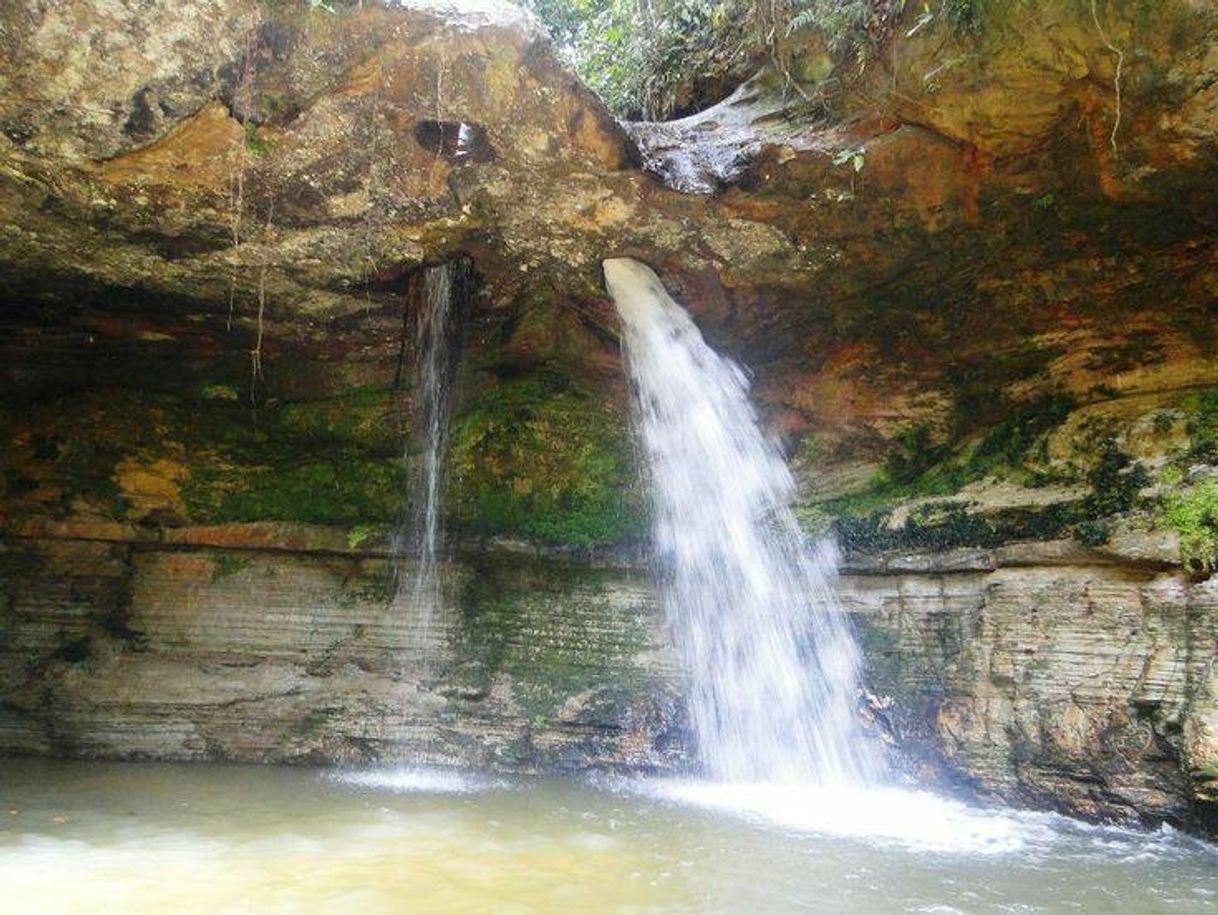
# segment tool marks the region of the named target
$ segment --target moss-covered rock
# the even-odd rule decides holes
[[[550,544],[588,548],[621,542],[641,533],[639,495],[629,435],[623,414],[579,387],[554,378],[533,376],[505,382],[487,390],[455,420],[450,451],[449,498],[452,518],[477,535],[518,537]]]
[[[397,396],[384,388],[357,390],[320,401],[260,405],[256,416],[248,403],[207,396],[196,399],[118,389],[46,401],[17,421],[11,447],[0,453],[0,462],[15,512],[85,513],[109,518],[176,525],[273,520],[345,525],[395,521],[404,509],[402,438],[395,421]]]

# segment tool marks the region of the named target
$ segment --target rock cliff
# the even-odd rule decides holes
[[[620,126],[565,68],[532,18],[500,3],[406,3],[327,12],[313,5],[226,0],[197,4],[72,0],[0,10],[0,236],[4,549],[0,583],[0,743],[26,752],[270,759],[342,759],[397,755],[504,766],[671,765],[680,757],[679,686],[642,570],[646,511],[630,439],[613,313],[600,288],[599,260],[625,254],[651,262],[717,345],[754,371],[756,399],[793,456],[809,531],[835,534],[848,553],[842,585],[910,770],[994,795],[1101,816],[1143,814],[1199,823],[1211,814],[1218,768],[1213,570],[1218,553],[1218,265],[1217,250],[1218,18],[1206,3],[996,4],[973,34],[910,13],[864,69],[807,41],[781,73],[765,69],[720,105],[677,122]],[[459,256],[470,260],[481,281],[466,319],[446,502],[452,536],[452,613],[423,638],[387,599],[386,533],[401,515],[409,451],[411,328],[421,266]],[[521,567],[504,549],[550,556]]]

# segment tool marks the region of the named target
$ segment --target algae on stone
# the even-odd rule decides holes
[[[630,439],[624,418],[592,395],[562,380],[542,376],[506,381],[485,392],[453,422],[448,490],[449,513],[461,526],[481,536],[510,536],[552,544],[589,548],[621,542],[638,534],[641,528]]]

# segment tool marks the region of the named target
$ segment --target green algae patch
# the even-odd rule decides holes
[[[236,404],[219,438],[201,455],[195,455],[189,465],[190,476],[183,488],[183,497],[193,520],[215,523],[273,520],[349,526],[392,523],[401,515],[405,498],[401,422],[396,413],[393,395],[385,388],[365,387],[320,400],[269,406],[257,424],[238,414]]]
[[[371,385],[352,389],[335,396],[319,400],[287,403],[278,408],[274,421],[278,428],[294,437],[306,439],[355,442],[369,448],[396,453],[400,449],[409,424],[409,417],[395,408],[392,395],[384,387]]]
[[[1067,393],[1050,393],[1038,397],[1017,408],[970,443],[956,449],[935,442],[927,425],[913,426],[897,437],[894,449],[868,486],[855,493],[799,507],[798,515],[805,528],[820,536],[831,531],[846,548],[864,552],[895,550],[942,550],[963,547],[991,548],[1016,540],[1047,540],[1070,536],[1094,548],[1110,539],[1112,517],[1152,507],[1139,495],[1151,480],[1145,468],[1120,449],[1115,438],[1102,427],[1089,433],[1085,451],[1089,468],[1050,460],[1047,440],[1080,404]],[[964,492],[966,486],[986,480],[1008,480],[1025,487],[1042,487],[1052,483],[1071,483],[1080,490],[1073,497],[1020,506],[985,507],[985,490]],[[900,506],[907,506],[900,521],[895,520]]]
[[[401,424],[396,417],[392,393],[383,388],[361,388],[322,400],[284,404],[267,408],[257,424],[237,413],[238,407],[232,404],[229,420],[207,450],[193,457],[182,493],[192,519],[212,523],[270,520],[342,525],[390,524],[401,515],[405,498]]]
[[[649,611],[628,593],[618,593],[621,585],[615,573],[586,569],[567,569],[535,560],[517,558],[510,561],[481,561],[466,583],[459,602],[462,615],[457,646],[461,662],[454,675],[466,697],[480,698],[489,691],[493,678],[502,674],[512,678],[513,697],[535,727],[545,727],[573,698],[595,694],[607,701],[612,695],[628,696],[653,674],[640,658],[651,644],[646,622]]]
[[[337,525],[351,530],[382,529],[400,520],[407,508],[405,457],[410,416],[402,397],[383,385],[354,388],[321,399],[251,404],[228,395],[232,387],[219,379],[199,386],[194,397],[113,389],[43,401],[26,416],[5,415],[12,430],[7,450],[0,455],[0,480],[14,506],[61,515],[82,512],[127,521],[149,520],[168,525],[271,521]],[[627,422],[599,397],[549,378],[504,381],[488,388],[453,426],[449,462],[449,519],[477,535],[520,537],[534,542],[585,549],[627,540],[643,529]],[[151,485],[149,473],[159,467],[172,467],[172,477],[155,481],[165,492],[127,492],[128,479]]]
[[[881,469],[864,490],[801,509],[810,515],[855,516],[867,513],[907,499],[954,495],[970,483],[987,478],[1016,478],[1032,486],[1042,481],[1043,474],[1033,470],[1032,465],[1047,462],[1045,452],[1048,436],[1063,423],[1079,404],[1070,394],[1052,393],[1042,395],[1014,409],[1009,416],[989,428],[980,439],[954,450],[945,442],[936,441],[931,427],[925,423],[915,424],[898,433]]]
[[[620,542],[638,534],[641,525],[629,434],[625,420],[593,395],[544,379],[530,378],[505,382],[484,392],[480,399],[453,424],[448,475],[450,515],[460,526],[481,536],[514,536],[542,543],[585,548]]]
[[[320,400],[260,405],[256,414],[248,404],[227,396],[229,385],[206,384],[195,398],[117,388],[51,399],[33,405],[25,416],[11,418],[12,432],[0,457],[0,474],[15,513],[23,510],[61,516],[81,513],[127,521],[151,520],[163,524],[287,521],[345,525],[393,523],[404,504],[402,442],[396,397],[386,388],[353,390]]]

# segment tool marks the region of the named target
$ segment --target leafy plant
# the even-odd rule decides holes
[[[1163,505],[1163,517],[1168,526],[1179,534],[1182,557],[1189,568],[1198,572],[1211,573],[1218,569],[1218,480],[1207,479],[1183,491],[1169,494],[1165,497]]]
[[[1188,456],[1192,460],[1218,464],[1218,391],[1211,390],[1198,395],[1191,405],[1193,409],[1186,423],[1186,430],[1190,438],[1190,446]]]
[[[853,61],[860,70],[898,35],[897,29],[910,6],[919,11],[905,31],[907,37],[934,23],[945,23],[958,34],[979,33],[990,0],[926,0],[916,6],[909,0],[522,0],[543,22],[580,75],[618,115],[635,119],[662,119],[683,108],[684,96],[697,96],[697,85],[717,84],[731,69],[770,58],[790,80],[784,64],[791,46],[814,34],[840,62]],[[950,59],[936,69],[937,73],[953,65]]]
[[[1086,479],[1093,489],[1084,506],[1092,517],[1099,517],[1130,510],[1134,505],[1139,491],[1149,484],[1149,476],[1145,468],[1119,449],[1113,439],[1107,438],[1099,443],[1101,450],[1100,459],[1088,474]]]
[[[803,30],[813,30],[821,34],[830,50],[838,53],[859,49],[877,44],[890,34],[905,5],[905,0],[788,0],[789,18],[786,30],[788,35]]]
[[[346,539],[348,547],[352,550],[356,550],[370,541],[384,534],[384,526],[372,524],[357,524],[348,531]]]

